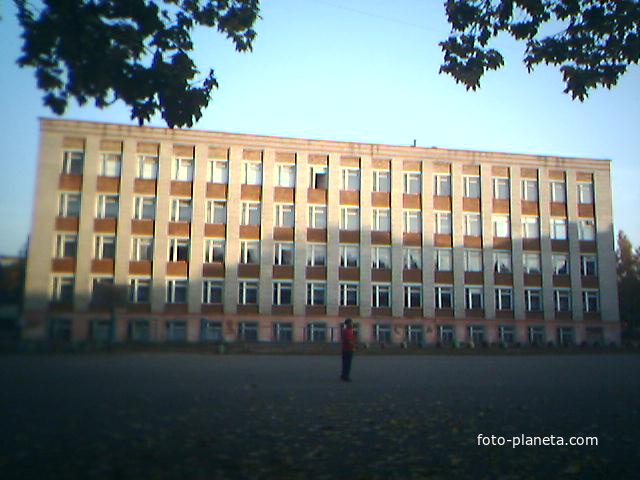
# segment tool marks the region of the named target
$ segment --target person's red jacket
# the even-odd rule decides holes
[[[354,331],[352,327],[346,327],[342,329],[342,350],[345,351],[351,351],[351,352],[355,351],[355,335]]]

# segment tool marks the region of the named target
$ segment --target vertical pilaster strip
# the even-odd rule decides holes
[[[242,148],[237,146],[232,146],[229,153],[228,172],[227,217],[225,251],[225,274],[224,297],[224,314],[234,314],[237,312],[238,297],[238,264],[240,256],[239,228],[240,224],[241,206],[241,201],[240,197],[241,187]]]
[[[327,314],[333,316],[338,315],[339,309],[339,286],[338,279],[339,257],[339,231],[340,209],[339,193],[340,191],[340,158],[339,154],[330,154],[328,162],[329,164],[329,173],[327,207],[328,212],[327,227]]]
[[[392,315],[395,317],[403,317],[404,313],[403,284],[403,195],[403,159],[395,157],[391,161],[391,208],[392,266]]]
[[[480,199],[481,205],[482,239],[483,253],[484,309],[485,319],[495,319],[495,295],[494,263],[493,230],[492,215],[493,211],[492,172],[492,165],[482,163],[480,167],[481,197]],[[512,269],[516,262],[512,254]],[[517,294],[514,288],[514,295],[518,295]]]
[[[268,149],[263,152],[262,165],[262,175],[261,222],[260,235],[261,243],[259,293],[259,313],[270,315],[273,298],[273,291],[272,280],[274,253],[274,239],[273,235],[274,227],[274,184],[275,150]]]
[[[619,312],[617,282],[616,262],[611,197],[611,181],[609,171],[595,171],[594,176],[594,192],[597,251],[598,278],[600,292],[599,297],[602,322],[619,322]],[[618,341],[619,337],[611,336],[607,341]]]
[[[433,206],[433,166],[432,161],[422,161],[422,187],[421,191],[422,223],[422,273],[423,295],[423,315],[428,318],[434,318],[435,314],[435,296],[434,273],[434,229]]]
[[[294,316],[304,316],[306,309],[306,257],[308,220],[309,212],[308,195],[309,181],[308,152],[298,152],[296,155],[296,176],[295,199],[295,239],[293,301]]]
[[[454,290],[454,314],[456,319],[460,319],[465,318],[465,299],[464,290],[465,286],[464,277],[464,247],[462,201],[463,189],[462,168],[462,164],[455,162],[451,167],[451,189],[452,211],[452,234],[453,256]]]
[[[123,144],[119,199],[119,209],[117,223],[116,248],[116,255],[114,269],[114,284],[118,292],[119,300],[125,301],[127,297],[130,251],[132,247],[131,242],[131,222],[133,207],[133,197],[134,181],[137,170],[137,142],[132,138],[125,138]]]
[[[539,197],[540,219],[541,270],[542,278],[542,296],[544,317],[546,321],[551,321],[555,318],[554,309],[553,286],[553,279],[552,256],[550,230],[551,215],[550,210],[551,195],[550,190],[550,182],[548,176],[548,169],[545,167],[539,169]]]
[[[188,275],[189,279],[188,308],[189,313],[194,314],[200,313],[202,300],[202,286],[203,284],[202,273],[204,246],[204,222],[206,214],[206,191],[208,152],[208,145],[199,143],[195,145],[193,182],[192,193],[192,208],[189,270]]]
[[[575,170],[567,170],[566,177],[568,227],[569,249],[570,277],[571,285],[571,299],[572,319],[580,322],[583,318],[582,293],[580,267],[580,245],[578,237],[578,205],[576,175]]]
[[[371,260],[372,256],[371,247],[372,213],[372,207],[371,203],[373,178],[372,159],[372,155],[363,155],[360,159],[360,218],[361,222],[360,233],[360,290],[359,294],[360,310],[360,317],[371,317],[372,300],[371,267]],[[371,336],[362,331],[361,338],[370,338]],[[364,329],[364,324],[359,327]]]
[[[161,141],[159,151],[159,162],[156,192],[156,211],[154,235],[153,263],[151,305],[152,312],[158,313],[163,312],[166,301],[166,268],[168,256],[168,225],[170,210],[170,189],[173,152],[173,143],[165,141]]]
[[[76,271],[74,295],[74,305],[76,311],[86,311],[89,307],[91,288],[91,261],[93,257],[94,241],[94,220],[96,216],[96,200],[99,146],[100,138],[92,135],[87,137],[85,147],[85,160],[83,170],[83,180],[82,185],[77,258],[81,260],[76,263]]]
[[[512,250],[513,258],[520,260],[513,265],[513,292],[523,292],[524,286],[523,259],[523,235],[521,198],[522,200],[520,168],[516,167],[510,167],[510,214],[511,228]],[[522,294],[518,295],[513,294],[514,317],[517,321],[525,319],[524,302],[524,298]]]

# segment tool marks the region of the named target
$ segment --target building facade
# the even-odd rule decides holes
[[[338,340],[340,322],[352,316],[361,342],[434,344],[438,342],[607,343],[620,341],[609,161],[309,140],[42,119],[36,195],[28,261],[23,331],[24,337],[80,340],[329,342]]]

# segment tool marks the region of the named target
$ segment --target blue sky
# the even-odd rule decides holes
[[[480,91],[468,92],[450,77],[437,74],[443,56],[437,44],[449,34],[441,0],[348,0],[275,0],[262,2],[262,18],[256,26],[258,33],[253,53],[237,54],[228,40],[213,31],[196,31],[196,61],[204,73],[214,67],[220,86],[195,129],[346,141],[409,145],[416,139],[419,146],[490,151],[601,158],[612,159],[615,227],[626,231],[636,246],[640,243],[640,224],[635,213],[640,201],[640,69],[634,66],[614,89],[594,91],[583,104],[562,93],[561,74],[552,67],[541,67],[529,75],[521,62],[523,46],[503,37],[498,44],[506,58],[506,66],[483,77]],[[2,108],[0,137],[3,147],[3,174],[0,178],[0,254],[15,254],[25,244],[31,221],[38,137],[38,117],[54,117],[44,107],[31,70],[18,68],[14,61],[19,56],[20,40],[12,1],[6,1],[0,22],[0,104]],[[72,106],[62,118],[123,123],[130,123],[128,110],[119,104],[105,110]],[[151,125],[165,126],[158,117]]]

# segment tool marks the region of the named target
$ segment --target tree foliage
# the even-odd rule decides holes
[[[44,92],[44,104],[57,114],[63,114],[72,98],[82,105],[91,100],[101,109],[121,99],[131,110],[131,118],[142,124],[158,112],[169,126],[192,126],[201,116],[217,83],[213,69],[203,79],[198,78],[200,73],[190,55],[193,49],[192,32],[198,26],[215,29],[228,37],[239,51],[251,50],[256,33],[253,29],[259,10],[259,0],[44,0],[37,2],[14,0],[17,7],[23,42],[22,53],[17,64],[35,68],[38,88]]]
[[[564,92],[582,101],[587,97],[590,90],[600,87],[612,88],[631,64],[638,64],[640,57],[640,3],[636,0],[445,0],[446,16],[452,28],[451,36],[440,44],[444,54],[444,62],[439,71],[449,74],[458,82],[473,90],[479,87],[481,78],[486,70],[496,70],[505,64],[501,53],[489,45],[499,34],[504,33],[526,44],[524,63],[530,73],[537,64],[549,64],[560,67],[566,88]],[[546,36],[544,30],[558,32]]]
[[[624,232],[620,231],[618,235],[617,264],[620,315],[621,321],[624,326],[635,328],[640,328],[640,247],[634,251],[632,244]]]

